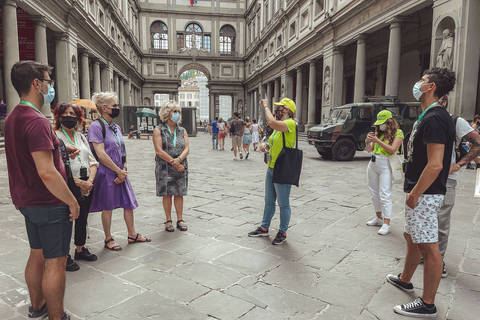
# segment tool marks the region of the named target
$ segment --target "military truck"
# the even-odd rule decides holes
[[[407,103],[393,100],[388,101],[353,103],[334,108],[326,122],[309,129],[307,135],[309,144],[314,145],[323,159],[343,161],[351,160],[354,156],[357,150],[361,151],[365,149],[365,140],[368,133],[374,130],[374,123],[376,120],[376,115],[382,110],[386,109],[392,112],[393,117],[399,124],[405,136],[405,141],[407,141],[411,132],[414,122],[422,112],[421,107],[419,102],[415,102]]]

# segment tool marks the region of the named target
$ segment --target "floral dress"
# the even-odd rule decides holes
[[[186,157],[181,163],[185,169],[183,172],[179,172],[169,163],[157,155],[155,156],[156,165],[155,169],[156,181],[156,195],[160,197],[170,195],[179,196],[183,196],[187,195],[188,183],[188,163]],[[160,130],[162,141],[162,146],[164,151],[174,158],[180,156],[184,149],[185,145],[184,133],[185,129],[179,126],[175,126],[175,132],[170,132],[168,125],[166,123],[156,126]],[[175,135],[176,137],[176,143],[174,143]]]

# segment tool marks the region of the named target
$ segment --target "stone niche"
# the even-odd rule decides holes
[[[154,74],[167,74],[167,63],[161,63],[158,62],[154,63]]]

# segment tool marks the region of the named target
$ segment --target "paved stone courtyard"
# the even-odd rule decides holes
[[[232,152],[212,150],[210,136],[200,132],[197,137],[190,138],[191,150],[189,158],[189,194],[185,199],[184,218],[189,226],[188,232],[164,232],[165,218],[160,198],[155,195],[154,168],[154,152],[151,140],[126,140],[130,177],[140,205],[135,211],[136,230],[152,239],[152,243],[127,245],[126,230],[121,210],[115,210],[112,230],[123,251],[113,252],[103,249],[103,231],[99,213],[90,214],[87,246],[99,257],[96,262],[79,262],[81,270],[67,274],[65,309],[76,319],[319,319],[402,319],[391,310],[395,304],[408,303],[422,292],[423,265],[419,266],[413,280],[415,292],[410,295],[384,282],[386,273],[399,273],[402,269],[406,246],[403,237],[403,193],[400,186],[394,186],[393,200],[392,231],[388,236],[377,236],[378,227],[367,227],[364,223],[374,215],[366,182],[367,153],[361,152],[350,162],[323,161],[313,147],[301,141],[300,146],[304,151],[304,163],[300,188],[293,187],[291,196],[292,216],[287,242],[280,246],[271,245],[279,223],[277,212],[269,238],[249,238],[246,234],[257,226],[262,217],[265,167],[262,155],[252,152],[248,160],[234,162]],[[471,320],[478,319],[480,312],[480,240],[479,201],[473,197],[474,171],[463,169],[460,174],[449,245],[445,261],[450,275],[441,281],[437,297],[438,319]],[[23,274],[29,250],[23,219],[10,202],[5,157],[2,153],[0,160],[0,319],[25,319],[29,300]],[[226,150],[230,150],[231,142],[228,138]]]

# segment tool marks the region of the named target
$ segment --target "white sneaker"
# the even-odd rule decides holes
[[[383,219],[381,219],[376,216],[375,217],[374,219],[367,222],[366,224],[369,226],[382,226],[383,224]]]
[[[237,157],[234,157],[233,160],[236,161],[237,161]]]
[[[384,223],[378,232],[379,235],[385,235],[389,233],[390,233],[390,226],[386,224],[385,225]]]

